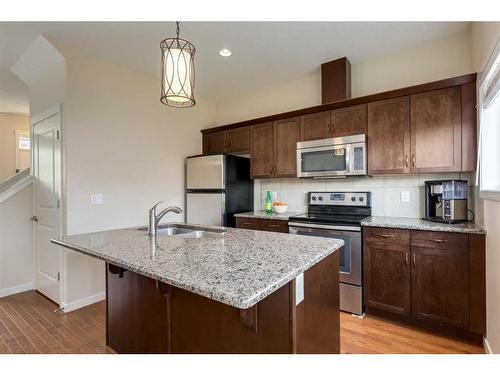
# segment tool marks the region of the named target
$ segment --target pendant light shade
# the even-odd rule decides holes
[[[194,45],[187,41],[179,38],[179,24],[177,21],[176,37],[163,40],[160,45],[161,51],[161,102],[169,106],[176,107],[190,107],[195,105],[194,90],[195,75],[194,62],[195,49]]]

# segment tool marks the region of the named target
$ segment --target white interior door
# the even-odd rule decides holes
[[[61,188],[61,157],[60,134],[60,112],[33,124],[33,165],[34,187],[34,214],[36,218],[35,225],[35,288],[40,292],[58,304],[61,304],[61,278],[62,256],[60,247],[51,243],[49,239],[59,237],[61,233],[61,210],[60,206]]]

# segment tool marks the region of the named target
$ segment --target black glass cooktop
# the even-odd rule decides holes
[[[359,225],[362,220],[370,216],[371,215],[350,214],[346,214],[336,213],[332,214],[320,213],[307,213],[305,214],[289,217],[289,221],[302,222],[316,223],[333,224],[354,224]]]

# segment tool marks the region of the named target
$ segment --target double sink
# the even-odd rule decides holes
[[[157,226],[157,235],[168,236],[172,236],[185,238],[190,239],[196,239],[201,238],[209,234],[222,234],[226,231],[224,229],[210,228],[207,227],[193,226],[185,224],[166,224]],[[148,231],[149,229],[147,226],[138,228],[138,230],[143,231]]]

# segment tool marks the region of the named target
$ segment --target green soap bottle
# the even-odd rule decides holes
[[[269,191],[268,190],[266,194],[265,205],[265,209],[266,213],[271,214],[272,212],[272,203],[271,192]]]

